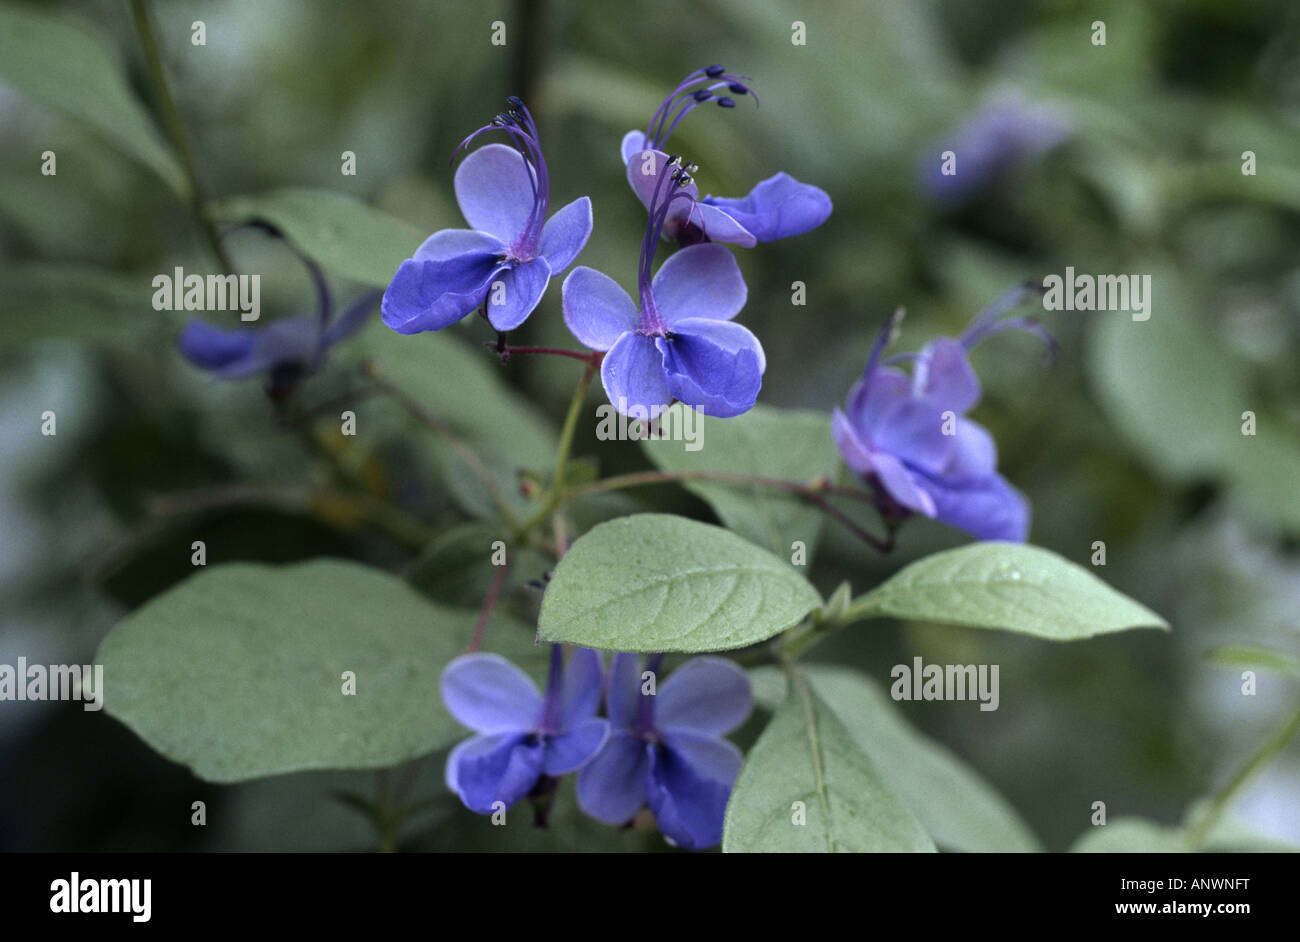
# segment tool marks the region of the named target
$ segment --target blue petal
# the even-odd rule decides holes
[[[445,776],[448,787],[457,794],[469,809],[481,814],[489,814],[496,810],[492,805],[501,801],[507,809],[532,790],[543,771],[545,747],[538,736],[506,733],[492,736],[476,736],[461,743],[449,754]]]
[[[665,226],[665,233],[681,239],[683,229],[699,230],[690,234],[689,242],[693,243],[705,240],[751,247],[759,241],[751,232],[727,211],[704,202],[683,205],[676,210],[679,217],[672,233]]]
[[[696,657],[676,669],[659,688],[656,700],[656,728],[666,733],[683,730],[712,735],[725,734],[743,723],[752,710],[753,702],[748,675],[731,660],[714,657]]]
[[[610,733],[609,723],[606,719],[592,718],[577,724],[565,732],[547,738],[544,766],[545,773],[553,777],[570,773],[582,767],[596,755],[604,745]]]
[[[829,216],[832,210],[831,200],[824,191],[814,186],[801,183],[783,171],[759,183],[743,198],[705,197],[704,204],[720,208],[762,243],[804,233],[822,224]]]
[[[982,426],[964,417],[958,420],[952,455],[943,470],[944,476],[952,478],[981,477],[993,474],[996,468],[997,455],[996,446],[990,434]]]
[[[562,287],[562,306],[565,323],[578,341],[594,350],[608,351],[623,334],[636,329],[638,312],[634,302],[613,279],[589,267],[579,266],[564,281]]]
[[[590,198],[584,196],[560,209],[546,222],[542,230],[539,254],[546,259],[552,274],[557,275],[570,266],[587,243],[593,229],[593,219]]]
[[[840,409],[836,408],[832,414],[831,430],[833,438],[846,464],[857,475],[865,477],[875,471],[868,446],[864,443],[847,417]]]
[[[542,698],[533,682],[517,667],[497,654],[475,653],[460,656],[449,663],[442,674],[440,685],[443,700],[450,713],[462,724],[479,733],[525,732],[534,729],[541,715]]]
[[[945,478],[922,475],[922,483],[935,505],[935,517],[950,526],[966,531],[979,540],[997,540],[1023,543],[1029,535],[1030,509],[1027,499],[998,474],[983,477],[965,478]]]
[[[671,339],[657,338],[656,344],[663,355],[664,373],[672,396],[712,416],[730,417],[742,414],[752,408],[760,389],[765,360],[757,338],[740,325],[725,321],[687,319],[678,322]]]
[[[402,262],[385,292],[381,306],[383,322],[398,333],[408,334],[431,330],[440,330],[460,320],[484,301],[489,285],[504,267],[497,256],[480,252],[473,252],[438,260],[408,259]]]
[[[568,729],[598,713],[603,691],[603,668],[599,652],[586,648],[575,648],[565,668],[559,707],[559,720],[561,728]]]
[[[647,799],[660,830],[673,844],[690,849],[708,848],[721,842],[726,806],[734,780],[743,760],[738,750],[724,740],[686,734],[680,734],[664,741],[661,747],[654,750],[652,765],[647,776]]]
[[[577,781],[577,796],[579,807],[589,816],[610,825],[620,825],[629,821],[646,802],[646,783],[651,760],[649,754],[653,747],[625,733],[613,732],[599,753],[579,771]]]
[[[458,203],[465,218],[472,228],[495,237],[508,245],[513,245],[523,233],[534,204],[534,174],[518,151],[502,143],[491,143],[478,148],[465,157],[455,173],[454,187]]]
[[[652,283],[655,304],[660,316],[670,329],[676,330],[678,322],[690,318],[729,320],[743,308],[747,298],[747,288],[732,252],[718,244],[699,244],[682,249],[671,255],[661,266]]]
[[[926,345],[915,360],[912,384],[914,395],[929,399],[939,411],[950,410],[959,415],[968,411],[978,403],[980,396],[980,385],[961,342],[953,338],[941,337]]]
[[[888,367],[878,367],[869,375],[856,382],[850,392],[847,405],[849,417],[856,432],[861,436],[870,439],[882,416],[898,402],[910,395],[910,380],[902,371]]]
[[[254,344],[255,332],[247,328],[229,331],[214,326],[202,320],[194,319],[185,325],[178,339],[179,351],[194,365],[207,369],[216,369],[230,364],[248,355]]]
[[[930,485],[920,472],[916,472],[904,465],[900,459],[884,451],[872,451],[870,454],[875,474],[887,493],[902,506],[917,513],[932,517],[936,515],[936,507],[930,492]]]
[[[551,271],[545,258],[538,258],[520,263],[501,271],[488,287],[486,311],[489,322],[496,329],[503,332],[515,329],[526,320],[539,303],[549,283]]]
[[[626,133],[622,139],[620,148],[623,164],[628,164],[634,155],[644,151],[646,142],[645,132],[639,130],[633,130]]]
[[[871,449],[876,452],[886,452],[898,458],[911,467],[919,467],[932,472],[941,472],[950,459],[955,448],[955,431],[959,413],[952,414],[954,435],[944,434],[948,410],[931,398],[908,397],[899,401],[877,422],[870,441]]]
[[[603,358],[601,369],[602,383],[611,403],[620,413],[637,418],[655,418],[672,400],[665,374],[664,358],[653,339],[635,332],[629,332],[620,336]]]

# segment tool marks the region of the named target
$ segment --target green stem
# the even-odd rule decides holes
[[[1210,806],[1188,833],[1188,840],[1193,848],[1199,848],[1228,806],[1248,782],[1274,758],[1300,729],[1300,708],[1265,741],[1257,751],[1232,777],[1214,799]]]
[[[215,224],[208,210],[181,119],[167,82],[159,47],[154,34],[150,13],[145,0],[131,0],[131,8],[136,29],[140,38],[168,131],[189,184],[192,205],[198,220],[214,252],[223,273],[233,273],[235,269],[226,253]]]
[[[572,398],[562,429],[551,486],[551,494],[557,497],[564,494],[565,477],[578,417],[588,389],[595,371],[593,366],[589,364],[585,370]]]

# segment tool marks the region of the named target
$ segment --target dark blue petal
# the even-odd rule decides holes
[[[539,303],[549,283],[551,271],[545,258],[538,257],[529,261],[517,263],[497,273],[488,286],[486,311],[489,322],[497,330],[503,332],[515,329],[526,320]]]
[[[732,322],[689,319],[678,322],[676,332],[671,338],[657,338],[656,344],[663,356],[665,378],[672,396],[712,416],[733,417],[751,409],[760,389],[765,362],[759,341],[746,329]]]
[[[640,657],[635,653],[619,652],[612,655],[605,694],[608,715],[616,728],[624,730],[631,730],[636,723],[641,697]]]
[[[487,253],[473,252],[441,260],[421,260],[408,259],[402,262],[385,292],[381,307],[383,322],[398,333],[408,334],[442,329],[460,320],[485,300],[490,283],[504,267],[498,257]]]
[[[1026,498],[998,474],[969,478],[946,478],[922,474],[917,477],[935,505],[935,517],[950,526],[966,531],[979,540],[996,540],[1022,543],[1029,537],[1030,509]]]
[[[207,369],[216,369],[230,364],[248,355],[254,345],[255,331],[246,328],[230,331],[216,327],[202,320],[196,319],[185,324],[178,340],[179,351],[194,365]]]
[[[568,729],[598,713],[603,691],[603,670],[600,653],[589,648],[575,648],[565,668],[559,708],[559,720],[561,728]]]
[[[661,832],[675,845],[690,849],[708,848],[721,842],[724,816],[732,785],[743,759],[733,745],[721,740],[694,736],[680,735],[654,749],[646,783],[647,800]]]
[[[756,185],[745,198],[706,197],[703,202],[707,205],[719,208],[762,243],[808,232],[822,224],[832,212],[832,201],[824,191],[814,186],[801,183],[786,173],[779,173]]]
[[[469,809],[481,814],[489,814],[496,810],[493,805],[500,801],[508,808],[531,791],[543,771],[545,748],[540,738],[534,735],[505,733],[496,735],[472,737],[454,748],[447,759],[446,782]]]

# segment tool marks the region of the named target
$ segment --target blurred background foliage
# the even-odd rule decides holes
[[[1086,566],[1099,539],[1108,549],[1102,578],[1167,617],[1176,628],[1057,646],[1002,633],[874,622],[835,637],[813,659],[858,665],[882,682],[895,662],[1000,663],[1003,688],[996,713],[957,703],[903,704],[908,718],[972,763],[1010,800],[1049,849],[1064,849],[1088,828],[1091,802],[1170,825],[1222,782],[1294,705],[1294,681],[1261,672],[1257,697],[1240,695],[1240,669],[1211,665],[1205,653],[1228,642],[1300,652],[1300,348],[1300,8],[1286,0],[1092,0],[800,2],[342,2],[182,0],[155,4],[158,39],[202,183],[226,227],[249,212],[240,198],[288,188],[328,189],[402,221],[414,237],[460,225],[447,162],[457,142],[519,93],[539,116],[556,205],[589,193],[597,232],[580,260],[631,286],[644,213],[625,185],[617,144],[686,72],[715,61],[752,77],[762,105],[693,114],[673,139],[698,164],[702,191],[735,196],[779,169],[828,190],[836,209],[812,235],[737,253],[751,292],[742,320],[763,340],[770,361],[761,401],[826,413],[844,398],[884,317],[906,306],[899,350],[960,330],[978,309],[1016,282],[1058,271],[1151,273],[1155,289],[1150,322],[1115,313],[1046,313],[1061,353],[1047,366],[1032,338],[1003,334],[973,354],[986,393],[974,416],[996,435],[1004,474],[1032,499],[1034,541]],[[212,251],[190,212],[126,2],[5,3],[4,30],[25,14],[61,20],[94,46],[122,82],[123,105],[67,87],[58,63],[11,48],[0,78],[0,662],[84,663],[119,616],[190,573],[190,541],[206,539],[210,562],[345,556],[400,571],[415,550],[327,504],[207,507],[157,498],[221,485],[320,482],[330,471],[277,421],[257,382],[213,384],[174,352],[184,313],[153,311],[151,278],[162,271],[215,271]],[[0,713],[0,849],[368,849],[369,824],[337,793],[369,791],[372,774],[301,774],[235,786],[210,786],[153,753],[113,719],[74,704],[4,703]],[[359,437],[325,439],[351,478],[440,531],[467,524],[484,501],[449,451],[384,402],[350,399],[365,355],[503,464],[541,469],[579,370],[572,361],[517,358],[504,368],[473,346],[490,338],[481,322],[396,343],[377,320],[303,386],[305,405],[358,411]],[[494,828],[460,810],[441,786],[441,756],[422,761],[412,793],[427,801],[404,833],[404,848],[662,848],[657,837],[567,822],[573,803],[563,800],[551,833]],[[994,101],[1045,109],[1067,132],[1060,145],[1009,164],[958,200],[927,185],[942,152]],[[909,524],[894,555],[883,558],[828,523],[811,576],[825,592],[846,578],[861,592],[907,561],[964,539],[928,522]],[[262,232],[239,228],[224,237],[237,270],[262,274],[263,320],[313,310],[312,284],[291,251]],[[1275,838],[1300,842],[1300,757],[1294,747],[1241,797],[1238,817]],[[337,298],[359,294],[372,241],[345,214],[312,223]],[[641,506],[711,519],[707,506],[679,488],[650,488],[584,506],[576,527]],[[477,579],[444,543],[418,565],[415,584],[452,603],[473,606]],[[635,443],[596,443],[592,417],[574,449],[610,474],[650,466]],[[514,342],[572,347],[560,317],[558,283]],[[510,602],[527,615],[544,559],[517,566]],[[191,801],[208,802],[208,827],[189,826]],[[57,437],[39,435],[43,411],[57,413]],[[42,151],[57,152],[57,176],[40,174]],[[207,46],[190,45],[192,21],[205,21]],[[1245,410],[1258,414],[1258,435],[1239,434]],[[342,151],[356,152],[357,175],[340,175]],[[492,21],[507,23],[507,45],[490,44]],[[806,283],[807,305],[791,306],[793,281]],[[1106,46],[1091,44],[1093,20],[1106,22]],[[1258,175],[1240,173],[1245,150],[1257,154]],[[806,23],[807,46],[791,44],[793,22]]]

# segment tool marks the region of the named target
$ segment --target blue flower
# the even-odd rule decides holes
[[[917,353],[900,355],[880,365],[880,357],[900,316],[896,314],[879,334],[861,378],[850,391],[845,411],[833,410],[832,434],[846,463],[857,474],[877,487],[886,511],[900,518],[916,512],[966,531],[981,540],[1024,541],[1028,536],[1030,513],[1027,500],[996,472],[996,447],[988,431],[964,416],[980,399],[980,384],[967,358],[967,351],[987,335],[1009,328],[1033,332],[1051,345],[1054,341],[1040,326],[1022,317],[998,321],[1001,314],[1020,300],[1022,289],[1018,289],[983,312],[960,339],[938,338]],[[904,360],[914,361],[911,377],[887,364]]]
[[[510,136],[514,146],[490,144],[473,151],[461,164],[453,180],[457,201],[471,229],[449,229],[434,233],[398,268],[382,299],[382,318],[386,325],[403,334],[444,329],[484,304],[488,321],[500,332],[520,326],[539,303],[551,277],[569,267],[585,245],[593,228],[590,199],[583,196],[547,218],[551,185],[532,116],[518,98],[510,98],[510,109],[467,137],[457,152],[481,133],[500,129]]]
[[[198,318],[188,322],[177,339],[180,352],[192,363],[220,379],[237,379],[263,373],[270,377],[273,391],[284,391],[319,367],[328,349],[361,327],[372,310],[378,292],[367,292],[336,320],[330,323],[328,298],[323,295],[321,314],[282,318],[260,328],[222,329]]]
[[[939,201],[956,205],[964,202],[1017,166],[1046,154],[1065,140],[1070,131],[1062,114],[1052,107],[1030,105],[1013,96],[992,101],[958,127],[941,146],[931,148],[923,163],[922,180],[931,197]],[[942,163],[935,160],[936,152],[951,150],[955,157],[955,173],[945,176]]]
[[[638,281],[639,305],[608,276],[582,265],[565,279],[561,293],[565,322],[577,340],[594,350],[607,351],[601,363],[601,378],[608,397],[618,412],[638,418],[652,418],[676,399],[714,416],[729,417],[747,412],[756,401],[766,363],[761,345],[751,331],[731,321],[744,305],[748,291],[734,258],[721,244],[692,245],[669,256],[651,281],[650,270],[657,243],[669,211],[680,202],[693,204],[688,169],[677,163],[660,176],[642,246]]]
[[[578,769],[599,751],[609,735],[609,722],[596,716],[601,700],[602,668],[599,653],[588,649],[575,649],[565,669],[561,644],[552,646],[548,681],[544,697],[522,671],[499,655],[482,653],[466,654],[449,663],[441,678],[442,699],[454,718],[478,734],[456,746],[449,755],[445,769],[446,784],[471,811],[490,815],[497,801],[508,807],[529,794],[543,776],[559,776]]]
[[[677,846],[694,849],[712,847],[721,841],[724,813],[730,792],[744,758],[737,748],[722,737],[745,721],[753,706],[748,676],[730,660],[708,657],[689,659],[658,686],[656,695],[643,694],[636,654],[615,653],[610,667],[606,703],[613,730],[600,752],[579,772],[577,784],[578,805],[588,815],[610,825],[629,822],[643,806],[649,806],[664,837]],[[649,658],[646,669],[657,673],[661,655]]]
[[[743,199],[708,196],[698,200],[698,192],[690,188],[694,201],[673,206],[666,219],[662,235],[686,246],[704,241],[723,242],[747,246],[805,233],[824,223],[832,211],[831,199],[822,189],[800,182],[782,171],[756,185]],[[734,95],[753,95],[747,77],[728,74],[721,66],[714,65],[689,74],[656,110],[646,131],[632,130],[623,137],[621,151],[630,185],[648,209],[652,205],[658,168],[670,160],[666,150],[669,137],[687,114],[707,102],[726,108],[735,107]]]

